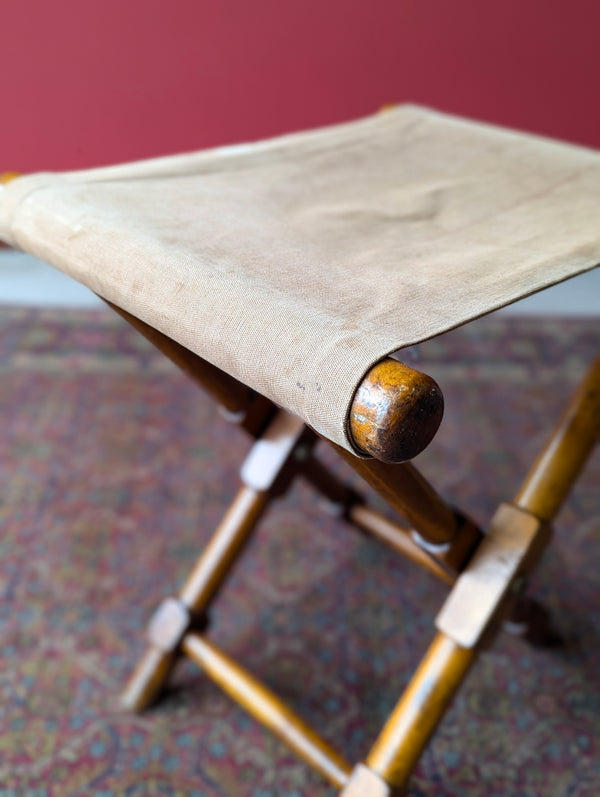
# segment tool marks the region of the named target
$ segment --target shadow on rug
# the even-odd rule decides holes
[[[144,647],[144,625],[158,601],[178,588],[237,487],[236,468],[249,445],[240,432],[220,420],[213,404],[122,321],[106,311],[39,311],[0,309],[0,591],[1,665],[0,796],[177,795],[184,797],[325,797],[334,791],[188,664],[182,664],[165,699],[151,711],[135,717],[120,709],[117,696]],[[213,638],[270,686],[352,761],[363,757],[433,635],[432,621],[444,596],[444,587],[388,550],[320,512],[314,493],[301,483],[269,513],[213,611]],[[409,795],[589,797],[600,792],[600,462],[597,451],[557,521],[555,539],[535,578],[534,593],[549,607],[565,641],[560,649],[534,650],[518,639],[502,636],[481,657],[415,773]],[[417,462],[442,493],[484,524],[500,501],[511,498],[555,418],[598,348],[598,321],[519,320],[491,317],[432,341],[408,355],[441,382],[448,408],[440,434]]]

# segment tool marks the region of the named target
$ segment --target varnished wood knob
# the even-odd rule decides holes
[[[2,185],[6,184],[20,175],[16,172],[7,172],[3,173],[0,173],[0,190],[2,190]],[[5,242],[0,239],[0,249],[9,246]]]
[[[436,382],[430,377],[395,360],[387,359],[375,365],[368,373],[356,392],[349,415],[349,429],[353,441],[359,450],[384,462],[397,463],[415,458],[431,442],[441,423],[444,405],[442,392]]]
[[[7,183],[12,180],[20,176],[19,172],[5,172],[0,174],[0,185]]]

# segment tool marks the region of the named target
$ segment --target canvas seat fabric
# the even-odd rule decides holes
[[[0,190],[0,238],[47,261],[297,415],[334,442],[351,449],[345,419],[357,386],[371,365],[392,352],[440,333],[600,264],[600,154],[594,151],[456,118],[427,109],[406,104],[362,120],[261,142],[79,172],[35,174],[13,180]]]

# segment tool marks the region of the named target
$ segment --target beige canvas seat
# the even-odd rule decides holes
[[[595,152],[470,123],[410,105],[356,122],[260,143],[77,173],[33,175],[7,186],[0,202],[0,235],[11,243],[36,254],[81,281],[103,296],[296,414],[339,445],[349,445],[344,424],[356,386],[369,367],[393,351],[432,336],[600,263],[600,156]]]
[[[51,263],[98,293],[199,381],[258,439],[241,471],[243,488],[178,598],[165,601],[150,626],[151,647],[127,691],[128,704],[140,709],[153,700],[180,654],[188,655],[348,795],[387,795],[403,788],[419,755],[476,654],[482,636],[495,626],[509,595],[534,564],[547,539],[547,527],[598,436],[598,365],[593,369],[514,502],[501,507],[486,534],[448,507],[410,464],[388,465],[412,457],[430,441],[441,419],[442,395],[434,381],[401,365],[402,349],[600,264],[600,153],[448,116],[409,104],[352,123],[255,143],[82,172],[37,174],[7,180],[0,189],[0,238]],[[207,609],[267,504],[300,470],[339,507],[346,518],[376,534],[454,587],[437,621],[439,631],[430,653],[364,764],[353,768],[211,642],[206,635]],[[327,439],[409,521],[406,528],[383,519],[337,482],[311,453],[319,435]]]

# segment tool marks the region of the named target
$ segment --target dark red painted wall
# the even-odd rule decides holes
[[[386,102],[410,100],[462,114],[600,147],[600,0],[275,0],[0,0],[0,169],[76,168],[255,138],[347,119],[373,111]]]

